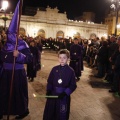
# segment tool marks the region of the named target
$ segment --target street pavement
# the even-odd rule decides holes
[[[103,80],[94,78],[93,76],[96,72],[96,70],[92,68],[87,67],[86,63],[84,63],[84,71],[82,72],[82,76],[80,80],[80,81],[77,82],[77,88],[75,92],[71,94],[71,102],[70,119],[68,120],[120,120],[120,98],[116,98],[113,94],[109,93],[108,91],[110,87],[107,83],[103,83]],[[46,91],[46,87],[47,81],[48,76],[52,67],[58,64],[59,64],[58,61],[57,55],[55,52],[51,51],[44,51],[44,52],[42,55],[42,69],[37,73],[37,77],[35,78],[34,82],[28,82],[29,92],[29,106],[30,114],[23,120],[42,120],[46,99],[44,98],[36,98],[32,95],[34,94],[39,95],[45,95]],[[14,116],[10,116],[10,120],[14,120]]]

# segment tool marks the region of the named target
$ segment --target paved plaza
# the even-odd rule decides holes
[[[97,79],[92,76],[94,74],[95,74],[96,71],[97,70],[89,68],[84,62],[85,65],[84,70],[82,74],[81,80],[77,82],[77,88],[75,92],[71,95],[71,104],[70,119],[68,120],[120,120],[120,98],[118,98],[114,97],[114,95],[108,92],[108,91],[110,87],[107,83],[103,83],[102,80],[103,79]],[[44,52],[42,55],[42,67],[41,71],[38,72],[37,77],[36,77],[34,82],[30,82],[28,83],[29,87],[29,106],[30,114],[23,120],[42,120],[43,113],[45,105],[46,99],[44,98],[35,98],[33,97],[33,93],[43,95],[47,92],[45,92],[46,86],[46,81],[52,67],[58,64],[57,58],[57,54],[54,52],[49,51],[44,51]],[[15,120],[14,119],[11,115],[11,120]]]

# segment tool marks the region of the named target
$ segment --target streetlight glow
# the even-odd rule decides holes
[[[114,4],[113,3],[110,7],[114,9],[115,11],[115,7],[116,8]]]
[[[4,18],[3,16],[4,24],[4,28],[6,32],[6,22],[8,18],[6,16],[6,11],[8,7],[8,1],[7,0],[3,0],[2,3],[2,8],[0,9],[4,10]]]
[[[2,2],[2,9],[5,10],[8,8],[8,2],[9,1],[5,0]]]
[[[115,12],[115,18],[116,16],[115,25],[114,35],[116,36],[117,34],[117,29],[118,25],[117,27],[118,23],[118,14],[120,6],[119,7],[120,3],[120,0],[111,0],[112,6],[111,4],[110,8],[113,8]]]

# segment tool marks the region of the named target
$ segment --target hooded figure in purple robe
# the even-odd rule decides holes
[[[7,31],[7,39],[6,43],[0,53],[0,61],[1,61],[3,65],[3,69],[2,73],[0,77],[0,119],[1,119],[3,115],[7,115],[8,114],[10,91],[11,84],[13,71],[13,65],[14,57],[16,58],[15,63],[13,81],[12,93],[10,109],[9,114],[12,115],[19,115],[14,119],[21,119],[28,115],[29,114],[28,105],[28,87],[26,73],[24,68],[24,64],[31,62],[32,58],[29,48],[25,41],[24,41],[20,38],[18,38],[17,50],[15,50],[16,43],[17,37],[18,24],[19,14],[19,7],[20,1],[19,1],[15,10],[14,15]],[[15,53],[17,53],[16,57],[15,54]]]
[[[78,44],[78,39],[76,38],[74,39],[74,43],[70,48],[70,67],[72,67],[74,69],[76,77],[79,81],[81,74],[82,63],[81,61],[82,59],[81,60],[82,57],[82,49],[81,45]]]
[[[44,111],[43,120],[69,120],[70,106],[70,97],[71,93],[75,90],[77,86],[76,87],[75,75],[74,70],[69,66],[67,64],[63,65],[59,64],[61,65],[58,65],[52,68],[52,69],[48,78],[47,89],[47,95],[56,96],[58,96],[58,98],[48,98],[46,102],[45,110]],[[61,50],[59,53],[59,55],[62,54],[66,54],[64,50]]]

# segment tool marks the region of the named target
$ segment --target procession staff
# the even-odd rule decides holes
[[[3,71],[1,76],[0,77],[0,119],[2,119],[3,115],[8,115],[7,118],[7,120],[9,120],[9,115],[19,115],[14,118],[16,119],[21,119],[28,115],[29,114],[28,105],[28,89],[27,78],[26,73],[24,68],[24,64],[31,62],[32,57],[28,46],[24,40],[21,39],[23,38],[18,37],[20,20],[20,14],[22,3],[22,1],[20,0],[19,1],[15,10],[14,15],[7,31],[7,39],[6,43],[3,47],[0,53],[0,58],[3,64]]]

